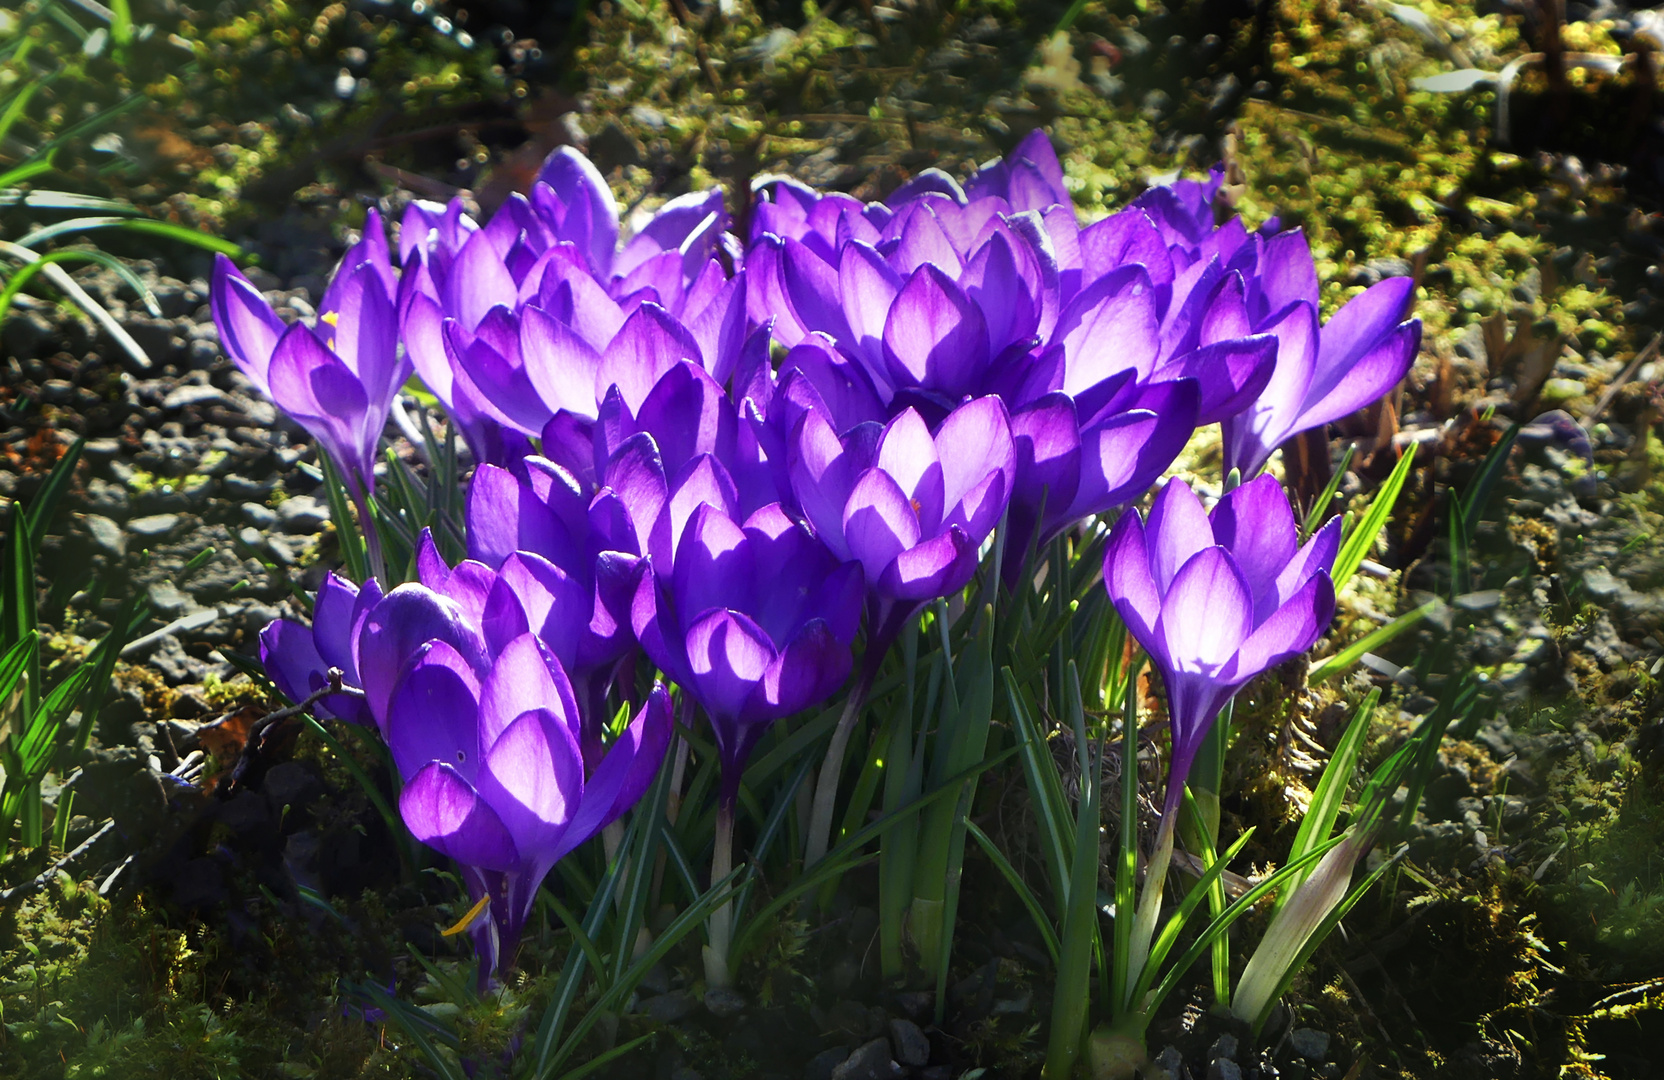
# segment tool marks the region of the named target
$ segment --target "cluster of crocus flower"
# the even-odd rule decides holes
[[[309,629],[283,621],[262,635],[263,658],[280,688],[296,698],[322,686],[331,667],[365,694],[321,702],[332,715],[377,725],[406,783],[400,807],[414,835],[468,867],[468,887],[491,902],[481,947],[492,963],[516,936],[538,882],[558,858],[638,799],[664,752],[671,725],[663,691],[636,700],[635,665],[642,654],[706,714],[721,754],[718,863],[746,759],[769,724],[834,697],[855,668],[851,652],[865,618],[865,654],[819,783],[806,854],[824,853],[845,739],[885,651],[929,602],[964,590],[1004,520],[1007,583],[1019,582],[1029,548],[1141,497],[1202,424],[1222,424],[1227,465],[1252,478],[1284,438],[1359,409],[1401,381],[1419,346],[1407,278],[1378,283],[1320,324],[1316,274],[1302,233],[1213,220],[1218,178],[1153,189],[1118,213],[1082,226],[1047,138],[1038,132],[963,183],[929,169],[877,204],[775,178],[757,184],[749,237],[736,239],[716,191],[672,200],[621,246],[617,204],[594,166],[570,148],[551,154],[532,188],[479,223],[461,205],[411,204],[392,250],[374,213],[332,280],[317,325],[283,327],[259,293],[223,258],[213,281],[213,309],[227,353],[318,441],[363,509],[375,482],[374,459],[393,398],[413,370],[447,410],[477,461],[468,500],[468,559],[452,568],[424,541],[412,584],[326,582]],[[1112,538],[1106,578],[1117,607],[1164,674],[1173,717],[1177,781],[1221,704],[1260,669],[1309,646],[1332,609],[1333,528],[1296,551],[1292,519],[1274,480],[1262,476],[1231,493],[1209,519],[1187,487],[1169,484],[1146,527],[1126,513]],[[625,735],[609,739],[604,721],[622,699],[638,710]]]

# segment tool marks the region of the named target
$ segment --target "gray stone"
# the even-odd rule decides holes
[[[831,1080],[886,1080],[900,1075],[902,1069],[892,1060],[888,1039],[881,1037],[872,1040],[860,1046],[832,1071]]]
[[[889,1021],[890,1037],[894,1048],[896,1060],[905,1066],[923,1066],[928,1063],[931,1049],[929,1039],[918,1025],[908,1019],[896,1018]]]
[[[834,1070],[850,1056],[849,1047],[838,1046],[824,1050],[809,1060],[803,1074],[804,1080],[831,1080]]]
[[[14,312],[5,321],[3,333],[0,333],[0,346],[8,353],[21,359],[34,358],[39,347],[53,336],[54,330],[53,324],[40,313],[31,311],[23,312]]]
[[[181,385],[166,395],[161,404],[165,410],[176,410],[194,406],[200,406],[214,402],[225,402],[227,398],[224,392],[213,386],[197,385]]]
[[[127,524],[128,531],[144,539],[159,539],[166,536],[179,526],[180,519],[177,514],[157,514],[131,520]]]
[[[743,1011],[747,1005],[746,999],[735,991],[725,988],[713,988],[707,990],[704,996],[704,1007],[714,1016],[721,1018],[731,1017]]]
[[[297,556],[290,542],[281,537],[274,535],[269,535],[264,538],[265,547],[271,552],[274,559],[279,563],[286,566],[294,566],[297,560]]]
[[[268,529],[274,526],[278,520],[278,514],[262,503],[248,502],[241,505],[241,512],[244,519],[249,525],[259,529]]]
[[[661,964],[656,964],[646,973],[638,985],[641,992],[648,994],[663,994],[668,993],[671,987],[669,971]]]
[[[119,526],[109,518],[96,514],[85,517],[85,524],[89,535],[97,547],[115,558],[122,558],[126,552],[126,537]]]
[[[1228,1058],[1216,1058],[1210,1063],[1207,1074],[1207,1080],[1241,1080],[1242,1074],[1240,1066]]]
[[[296,534],[317,533],[330,518],[328,507],[312,496],[291,496],[280,504],[276,510],[277,518],[285,532]]]
[[[1323,1061],[1327,1059],[1331,1037],[1329,1033],[1309,1028],[1296,1028],[1289,1035],[1290,1046],[1301,1056],[1314,1061]]]
[[[1153,1064],[1156,1069],[1161,1070],[1162,1074],[1170,1078],[1174,1078],[1182,1076],[1184,1072],[1183,1053],[1175,1046],[1169,1045],[1157,1056]]]
[[[184,610],[191,602],[190,598],[184,593],[170,580],[163,580],[152,583],[147,589],[147,596],[153,608],[162,613],[170,614]]]
[[[127,516],[131,500],[126,488],[99,477],[93,477],[88,480],[83,498],[82,504],[88,512],[101,514],[113,518],[122,518]]]
[[[154,363],[160,364],[169,360],[176,341],[183,346],[183,340],[175,338],[175,325],[166,319],[157,319],[146,316],[136,316],[122,320],[121,326],[145,352]]]
[[[1209,1051],[1209,1059],[1225,1058],[1234,1060],[1238,1051],[1238,1041],[1236,1036],[1229,1033],[1225,1033],[1219,1036]]]
[[[696,1009],[697,1004],[689,995],[679,992],[672,992],[651,997],[646,1000],[643,1006],[645,1012],[656,1024],[672,1024],[683,1020]]]

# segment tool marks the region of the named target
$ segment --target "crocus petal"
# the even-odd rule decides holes
[[[603,483],[615,492],[627,510],[636,536],[634,552],[640,555],[669,546],[670,528],[668,515],[669,489],[656,446],[650,434],[640,433],[627,439],[612,456],[603,472]]]
[[[794,498],[816,534],[840,560],[851,558],[843,530],[844,509],[858,473],[827,418],[819,412],[809,411],[799,420],[788,447],[788,472]]]
[[[292,702],[301,702],[323,684],[312,686],[313,680],[325,674],[327,667],[318,650],[312,629],[290,619],[276,619],[266,625],[259,634],[261,663],[268,676],[279,691]]]
[[[839,301],[839,267],[830,264],[796,239],[786,239],[783,251],[782,271],[788,296],[799,320],[807,330],[825,332],[837,340],[850,340],[850,329]]]
[[[1334,613],[1335,597],[1333,585],[1326,573],[1321,572],[1310,579],[1251,633],[1241,645],[1233,663],[1225,674],[1232,681],[1241,682],[1306,651],[1322,635]]]
[[[224,351],[263,392],[267,385],[267,369],[276,343],[284,331],[284,325],[261,294],[222,253],[215,257],[210,293],[211,311]]]
[[[1073,402],[1066,394],[1054,393],[1042,397],[1016,412],[1010,420],[1016,464],[1013,499],[1033,508],[1031,512],[1038,512],[1043,495],[1050,517],[1073,502],[1080,481],[1081,441]]]
[[[983,312],[989,349],[996,353],[1010,343],[1028,340],[1039,324],[1041,309],[1038,296],[1039,270],[1030,253],[1018,249],[1013,235],[998,231],[973,255],[960,282],[969,298]]]
[[[1079,486],[1073,504],[1048,514],[1048,532],[1095,513],[1104,513],[1140,497],[1179,455],[1194,429],[1198,395],[1194,380],[1182,380],[1178,383],[1158,384],[1141,395],[1137,409],[1096,420],[1081,433],[1081,461]]]
[[[848,676],[852,663],[848,646],[839,641],[822,620],[816,619],[806,624],[775,658],[753,689],[741,715],[742,720],[754,722],[782,718],[824,701],[832,695]]]
[[[1215,543],[1211,525],[1202,504],[1188,485],[1178,481],[1170,481],[1154,501],[1147,524],[1150,541],[1151,568],[1159,590],[1165,595],[1178,571],[1192,556]]]
[[[445,306],[446,313],[458,319],[464,330],[473,331],[493,307],[514,308],[519,288],[492,244],[491,238],[482,231],[471,236],[463,245],[449,274],[447,290],[451,295]]]
[[[625,730],[611,746],[584,786],[581,802],[562,835],[556,859],[590,838],[637,803],[651,784],[663,761],[674,727],[670,697],[664,687],[656,684],[650,692],[646,702]]]
[[[681,360],[700,361],[699,346],[690,333],[657,303],[643,303],[626,321],[623,327],[603,353],[596,377],[595,400],[603,400],[609,388],[616,385],[632,414],[639,412],[642,404],[660,377]]]
[[[472,781],[481,758],[479,684],[472,667],[454,648],[442,641],[434,641],[422,647],[392,694],[385,731],[387,743],[401,776],[409,781],[430,762],[444,762],[454,767],[462,778]]]
[[[887,227],[886,231],[900,238],[891,257],[892,264],[902,274],[910,275],[923,266],[935,267],[939,272],[957,279],[963,268],[961,257],[932,208],[938,199],[946,206],[954,205],[952,201],[938,196],[927,195],[914,202]]]
[[[672,589],[684,622],[691,622],[713,608],[729,607],[750,609],[749,599],[762,583],[766,590],[774,590],[778,583],[768,579],[760,580],[746,535],[719,507],[706,503],[698,506],[691,516],[678,544],[672,576]]]
[[[716,722],[732,721],[740,717],[753,688],[775,662],[776,650],[766,633],[749,617],[734,611],[719,609],[707,613],[692,624],[687,631],[687,654],[694,681],[693,691]]]
[[[1312,536],[1276,577],[1275,592],[1277,605],[1284,604],[1307,580],[1320,573],[1331,573],[1340,544],[1342,519],[1338,516],[1331,519]]]
[[[888,387],[888,374],[882,370],[882,340],[889,313],[903,284],[902,278],[875,249],[866,244],[853,241],[843,249],[839,266],[839,287],[850,336],[847,343],[875,375],[882,377],[884,387]]]
[[[469,485],[466,516],[471,557],[496,568],[514,551],[530,551],[546,557],[558,565],[577,566],[581,551],[566,527],[551,508],[507,470],[487,464],[477,468]]]
[[[918,514],[907,496],[890,475],[881,469],[869,469],[856,480],[844,509],[841,531],[852,557],[862,562],[869,583],[876,583],[896,556],[920,543],[921,535]]]
[[[709,504],[730,518],[737,516],[737,490],[728,471],[714,456],[707,454],[691,460],[673,482],[669,505],[669,533],[663,540],[663,547],[652,552],[656,567],[669,569],[687,523],[701,505]]]
[[[685,688],[694,685],[686,651],[686,638],[676,621],[674,604],[660,576],[654,572],[649,563],[644,563],[637,582],[630,613],[632,630],[649,660],[673,681]]]
[[[416,839],[461,863],[490,870],[511,871],[519,864],[520,856],[512,838],[497,814],[457,772],[451,765],[434,761],[422,769],[404,786],[399,802],[401,817]]]
[[[908,408],[892,419],[886,427],[879,442],[876,466],[892,478],[906,498],[911,501],[922,535],[936,532],[945,508],[944,464],[939,458],[938,443],[916,410]],[[979,432],[977,421],[985,419],[991,410],[981,408],[962,422],[966,435],[972,437],[982,433],[985,442],[992,443],[991,432]],[[945,443],[957,451],[962,448],[953,443]]]
[[[313,610],[314,632],[319,656],[327,666],[339,667],[345,672],[353,672],[351,633],[354,613],[357,609],[360,589],[350,582],[330,571],[319,586]]]
[[[548,560],[531,552],[515,552],[504,561],[498,572],[498,583],[492,587],[494,595],[500,587],[512,593],[524,614],[528,629],[537,636],[564,667],[575,664],[584,624],[591,615],[592,597],[582,581]]]
[[[1153,372],[1159,348],[1159,324],[1156,313],[1155,294],[1142,267],[1123,267],[1083,290],[1061,313],[1052,340],[1064,347],[1066,370],[1062,391],[1074,396],[1124,370],[1134,370],[1141,381]]]
[[[956,408],[936,433],[935,443],[943,478],[943,522],[961,526],[975,543],[981,543],[1001,517],[1015,480],[1016,456],[1007,409],[998,397],[986,395]],[[926,523],[921,512],[921,527],[934,532]]]
[[[1297,547],[1297,528],[1287,497],[1274,477],[1263,475],[1225,494],[1210,515],[1215,541],[1229,550],[1253,591],[1256,623],[1263,621],[1280,602],[1276,585],[1279,575],[1295,555]]]
[[[1222,341],[1197,348],[1161,366],[1155,378],[1165,380],[1193,377],[1201,391],[1198,425],[1217,423],[1249,408],[1259,399],[1273,374],[1278,348],[1278,340],[1269,333],[1252,337]]]
[[[520,314],[520,346],[527,377],[541,400],[551,411],[563,409],[580,416],[594,417],[597,404],[595,389],[601,358],[594,348],[573,330],[537,307],[525,307]]]
[[[588,257],[597,276],[605,277],[611,273],[618,233],[618,208],[606,181],[586,156],[570,147],[560,147],[546,158],[537,177],[538,182],[546,183],[567,211],[558,234],[564,239],[573,241]]]
[[[883,334],[884,354],[890,376],[899,385],[922,386],[954,397],[974,391],[989,354],[986,325],[981,311],[948,275],[934,264],[922,265],[901,289],[891,307]]]
[[[395,588],[367,614],[355,641],[355,660],[368,705],[385,735],[388,701],[405,664],[425,642],[440,640],[454,647],[476,671],[484,670],[486,663],[483,640],[465,620],[461,607],[455,601],[421,585],[408,583]]]
[[[1337,370],[1324,367],[1331,355],[1328,348],[1327,326],[1324,330],[1323,348],[1306,407],[1301,412],[1296,431],[1307,430],[1351,414],[1383,397],[1407,375],[1419,350],[1422,326],[1418,319],[1399,326],[1388,332],[1373,346]],[[1331,325],[1346,311],[1344,307],[1331,321]]]
[[[491,803],[521,851],[527,854],[548,846],[576,810],[584,785],[582,754],[573,733],[547,710],[533,708],[515,719],[491,742],[475,785],[481,796]]]
[[[1277,234],[1266,241],[1255,276],[1255,282],[1262,297],[1265,313],[1277,312],[1294,302],[1303,302],[1315,308],[1319,302],[1319,286],[1309,245],[1302,229],[1297,228]]]
[[[1105,550],[1103,572],[1106,589],[1120,615],[1138,642],[1153,656],[1167,662],[1168,657],[1164,642],[1154,632],[1161,613],[1161,595],[1152,573],[1145,527],[1136,511],[1129,510],[1117,520]]]
[[[883,596],[906,601],[924,601],[956,592],[966,584],[974,573],[978,562],[978,546],[956,525],[898,554],[884,570],[875,584],[876,590]]]
[[[1251,592],[1239,569],[1224,548],[1212,545],[1195,554],[1177,571],[1164,595],[1157,633],[1163,638],[1167,652],[1182,669],[1207,674],[1217,673],[1233,656],[1253,628]]]
[[[718,383],[697,364],[684,361],[673,366],[661,377],[642,403],[636,418],[639,428],[652,434],[666,472],[673,475],[695,456],[709,453],[722,460],[733,460],[738,419],[732,403]]]

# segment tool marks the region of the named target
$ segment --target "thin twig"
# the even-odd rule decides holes
[[[111,819],[75,848],[66,854],[61,859],[32,879],[0,892],[0,904],[6,904],[29,895],[43,887],[61,871],[83,855],[115,827],[115,820]]]
[[[361,689],[343,685],[343,672],[338,668],[330,668],[327,674],[328,683],[301,701],[269,713],[257,720],[251,725],[248,736],[237,764],[229,773],[229,780],[233,785],[258,751],[264,733],[278,723],[307,712],[323,698],[337,694],[363,699],[365,695]]]
[[[1624,385],[1633,378],[1642,366],[1657,353],[1664,340],[1664,333],[1655,336],[1644,349],[1638,352],[1617,378],[1608,385],[1602,396],[1595,405],[1580,421],[1580,426],[1586,431],[1590,430],[1604,413]]]

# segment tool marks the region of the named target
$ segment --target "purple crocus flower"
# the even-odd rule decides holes
[[[793,492],[806,520],[836,559],[858,560],[865,575],[871,609],[869,652],[877,660],[906,622],[927,602],[963,589],[978,565],[980,547],[1006,510],[1016,472],[1016,455],[1006,406],[995,396],[972,399],[954,410],[933,435],[920,414],[909,407],[881,428],[873,423],[859,425],[840,438],[823,414],[809,410],[798,422],[789,452],[789,470]]]
[[[1158,496],[1146,523],[1135,512],[1122,515],[1112,531],[1104,558],[1104,584],[1119,614],[1161,675],[1167,694],[1173,749],[1163,826],[1175,816],[1192,761],[1222,708],[1245,683],[1264,671],[1308,649],[1325,630],[1335,610],[1335,592],[1329,574],[1339,547],[1340,521],[1334,518],[1302,547],[1286,496],[1275,479],[1264,475],[1228,493],[1209,515],[1188,485],[1171,481]]]
[[[513,194],[481,228],[458,205],[414,204],[407,210],[399,240],[404,264],[398,307],[405,341],[417,373],[457,420],[478,460],[506,463],[554,419],[581,427],[591,421],[620,367],[650,384],[668,363],[685,358],[702,364],[722,381],[746,331],[743,273],[730,276],[715,256],[723,246],[728,220],[718,191],[691,194],[668,202],[618,250],[618,209],[604,180],[587,159],[568,147],[548,157],[529,197]]]
[[[1002,199],[1016,211],[1043,211],[1055,205],[1072,209],[1072,200],[1064,183],[1062,169],[1051,142],[1043,130],[1037,128],[1024,137],[1010,154],[987,163],[968,179],[964,185],[965,201],[994,197]]]
[[[839,560],[775,504],[760,509],[740,525],[716,505],[699,504],[683,531],[670,574],[645,572],[636,591],[632,620],[636,635],[655,664],[700,703],[709,715],[722,759],[721,802],[732,808],[746,758],[770,723],[827,699],[843,683],[851,668],[850,645],[859,626],[862,592],[861,570],[857,563]]]
[[[1282,310],[1260,321],[1279,341],[1276,370],[1265,389],[1246,410],[1223,420],[1225,468],[1239,468],[1245,477],[1258,473],[1275,449],[1296,434],[1336,421],[1380,399],[1407,376],[1419,350],[1422,328],[1419,318],[1401,322],[1413,298],[1414,280],[1406,277],[1382,280],[1348,302],[1319,330],[1317,326],[1315,277],[1310,284],[1310,297],[1289,302]],[[1309,262],[1302,236],[1297,249]]]
[[[741,774],[751,751],[772,722],[826,700],[850,674],[850,646],[860,621],[863,576],[857,563],[840,562],[775,503],[760,509],[740,525],[720,507],[707,502],[695,508],[677,545],[673,569],[667,574],[645,567],[631,615],[635,632],[648,656],[704,708],[710,720],[720,756],[720,777],[711,880],[722,881],[732,869],[733,825]],[[705,962],[707,983],[716,988],[730,984],[727,958],[733,911],[726,903],[711,915]]]
[[[388,745],[405,784],[398,805],[412,836],[461,864],[471,899],[489,898],[489,915],[471,930],[481,962],[481,985],[512,955],[542,879],[558,860],[625,813],[645,793],[661,763],[672,729],[670,700],[663,687],[655,687],[644,706],[587,777],[579,740],[577,708],[563,668],[534,632],[513,638],[483,666],[440,640],[424,644],[407,664],[390,697],[385,722]]]
[[[261,663],[277,688],[292,702],[300,702],[329,684],[328,673],[332,668],[341,670],[343,687],[361,688],[352,642],[368,611],[383,599],[379,584],[372,578],[361,588],[332,572],[327,574],[317,593],[310,628],[288,618],[274,620],[259,632]],[[371,724],[371,715],[363,699],[352,694],[331,694],[318,701],[317,714],[360,724]]]
[[[393,399],[411,372],[409,361],[399,356],[398,323],[393,302],[394,279],[381,220],[373,209],[368,213],[363,238],[349,250],[324,293],[317,326],[284,326],[263,297],[224,255],[216,257],[209,302],[225,350],[245,375],[294,420],[314,436],[336,464],[350,493],[362,505],[374,486],[373,469],[377,448]]]

